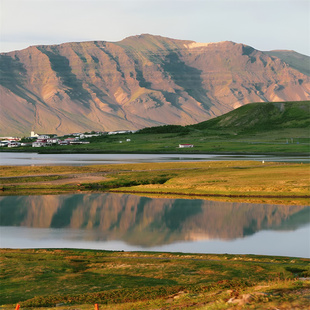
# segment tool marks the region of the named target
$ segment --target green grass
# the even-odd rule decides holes
[[[189,163],[179,167],[177,163],[164,165],[160,164],[155,164],[146,165],[143,171],[136,170],[115,172],[110,176],[110,180],[92,184],[83,184],[87,188],[103,188],[112,190],[114,188],[118,191],[136,193],[178,194],[187,195],[242,196],[249,197],[253,196],[272,197],[296,197],[304,196],[309,198],[309,186],[308,182],[309,174],[309,165],[295,164],[272,163],[262,164],[257,162],[243,161],[238,161],[234,162],[211,162],[201,163],[200,165]],[[146,169],[150,166],[151,170]]]
[[[310,139],[307,130],[303,129],[288,131],[281,131],[275,130],[264,134],[260,133],[256,133],[244,135],[233,135],[231,131],[227,134],[223,133],[220,135],[214,131],[209,130],[203,131],[194,131],[185,135],[181,135],[176,133],[166,134],[120,134],[113,137],[109,136],[103,136],[99,139],[88,139],[91,143],[86,145],[66,146],[54,146],[37,149],[36,151],[40,153],[116,153],[134,153],[189,154],[266,154],[283,155],[287,154],[296,155],[305,155],[309,154],[310,148]],[[22,147],[11,151],[33,152],[33,148],[29,147]],[[193,144],[194,148],[178,148],[179,144],[187,144],[185,143]],[[128,138],[132,140],[129,142],[124,141]],[[4,148],[0,151],[8,151],[8,149]]]
[[[260,285],[269,285],[276,282],[287,287],[300,288],[310,287],[308,282],[297,283],[295,278],[309,276],[310,272],[308,259],[243,255],[221,255],[136,252],[115,252],[84,250],[9,250],[1,249],[2,272],[0,281],[1,285],[0,304],[5,305],[12,305],[19,303],[23,309],[30,307],[52,307],[63,302],[66,305],[89,304],[99,303],[103,305],[138,302],[163,301],[176,294],[187,295],[182,302],[184,306],[193,299],[204,301],[207,294],[224,292],[231,290],[242,292]]]

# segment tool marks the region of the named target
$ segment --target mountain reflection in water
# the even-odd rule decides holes
[[[128,244],[149,247],[173,243],[181,241],[214,239],[231,240],[254,234],[262,230],[293,230],[310,223],[310,206],[296,206],[238,203],[201,200],[150,198],[132,195],[122,194],[102,193],[104,194],[45,195],[41,196],[12,196],[0,197],[0,226],[19,226],[33,228],[76,229],[88,231],[87,238],[92,241],[121,240]]]

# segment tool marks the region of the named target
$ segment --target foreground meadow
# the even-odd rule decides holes
[[[80,309],[94,309],[94,304],[99,304],[100,309],[257,309],[308,309],[310,293],[310,259],[280,257],[245,255],[220,255],[142,252],[119,252],[84,250],[46,249],[26,250],[0,249],[2,270],[0,282],[1,286],[0,303],[3,309],[13,309],[17,303],[24,309],[45,307],[44,309]]]

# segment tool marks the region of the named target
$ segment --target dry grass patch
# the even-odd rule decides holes
[[[239,162],[235,162],[235,166],[230,166],[234,163],[224,164],[218,166],[212,165],[207,168],[201,168],[195,171],[191,170],[183,171],[163,184],[151,184],[132,187],[131,189],[140,190],[159,192],[166,192],[208,194],[217,194],[274,195],[308,195],[310,191],[309,180],[310,165],[269,163],[265,165],[249,162],[244,162],[241,166]]]

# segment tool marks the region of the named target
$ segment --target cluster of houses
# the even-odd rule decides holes
[[[43,147],[55,145],[64,145],[83,144],[88,144],[91,142],[87,141],[81,141],[79,137],[72,137],[62,140],[56,137],[51,137],[44,135],[42,135],[38,137],[36,141],[32,142],[32,147]]]
[[[45,147],[55,145],[70,145],[85,144],[89,144],[90,142],[85,140],[85,139],[98,136],[105,134],[111,135],[116,134],[127,133],[131,133],[134,131],[123,131],[103,132],[81,133],[75,133],[71,134],[67,137],[58,137],[54,135],[45,135],[37,134],[32,131],[31,136],[26,139],[31,142],[21,142],[21,138],[11,137],[4,137],[0,138],[0,147],[17,147],[24,146],[41,147]],[[130,138],[125,141],[130,141]],[[122,141],[119,142],[122,143]]]
[[[7,137],[3,139],[0,142],[0,147],[17,147],[22,146],[22,143],[18,142],[22,139],[18,138],[11,137]]]
[[[91,134],[74,134],[67,138],[63,138],[52,135],[43,135],[35,134],[32,130],[31,135],[28,139],[34,140],[30,142],[20,142],[22,138],[7,137],[0,142],[0,147],[17,147],[24,146],[41,147],[45,147],[55,145],[63,145],[86,144],[91,143],[82,139],[88,138],[99,135],[99,133]]]

